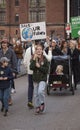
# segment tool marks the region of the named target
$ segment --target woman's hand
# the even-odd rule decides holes
[[[3,77],[0,77],[0,80],[3,80]]]
[[[33,60],[36,60],[37,56],[36,52],[33,57]]]
[[[37,61],[36,66],[38,68],[40,68],[40,65]]]
[[[9,78],[5,77],[4,76],[3,80],[7,80]]]

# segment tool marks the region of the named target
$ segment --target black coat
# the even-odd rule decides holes
[[[52,56],[54,56],[63,55],[63,54],[59,48],[57,47],[54,48],[56,49],[52,49]],[[56,68],[55,60],[52,58],[50,68],[50,74],[54,73]]]
[[[73,52],[74,53],[71,53],[71,49],[68,49],[68,55],[70,55],[71,59],[71,66],[74,76],[74,82],[77,84],[80,80],[80,65],[79,58],[80,52],[76,47]]]

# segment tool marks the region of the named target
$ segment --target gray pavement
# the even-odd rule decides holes
[[[0,112],[0,130],[80,130],[80,85],[78,85],[78,87],[76,91],[75,90],[75,95],[73,96],[70,91],[66,90],[61,91],[63,92],[58,91],[54,92],[52,91],[49,97],[46,93],[46,113],[42,115],[35,115],[34,112],[35,111],[34,109],[30,110],[27,108],[27,85],[28,87],[27,78],[27,74],[25,75],[20,77],[16,79],[15,80],[16,92],[17,93],[13,94],[12,93],[13,105],[9,107],[9,112],[7,117],[5,117],[4,118],[3,113]],[[0,106],[1,108],[1,103]]]
[[[18,78],[27,74],[27,70],[23,64],[23,61],[20,67],[21,71],[17,76]]]

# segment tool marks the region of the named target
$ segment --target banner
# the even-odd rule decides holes
[[[74,38],[80,37],[80,17],[72,17],[71,20],[71,37]]]
[[[45,22],[38,22],[36,23],[32,23],[20,24],[20,29],[21,41],[35,40],[41,39],[45,39],[46,37],[46,26]]]

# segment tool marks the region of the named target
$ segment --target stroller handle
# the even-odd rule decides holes
[[[66,60],[70,59],[70,56],[68,54],[67,56],[61,55],[63,56],[59,55],[57,56],[52,56],[52,59],[57,60]]]

